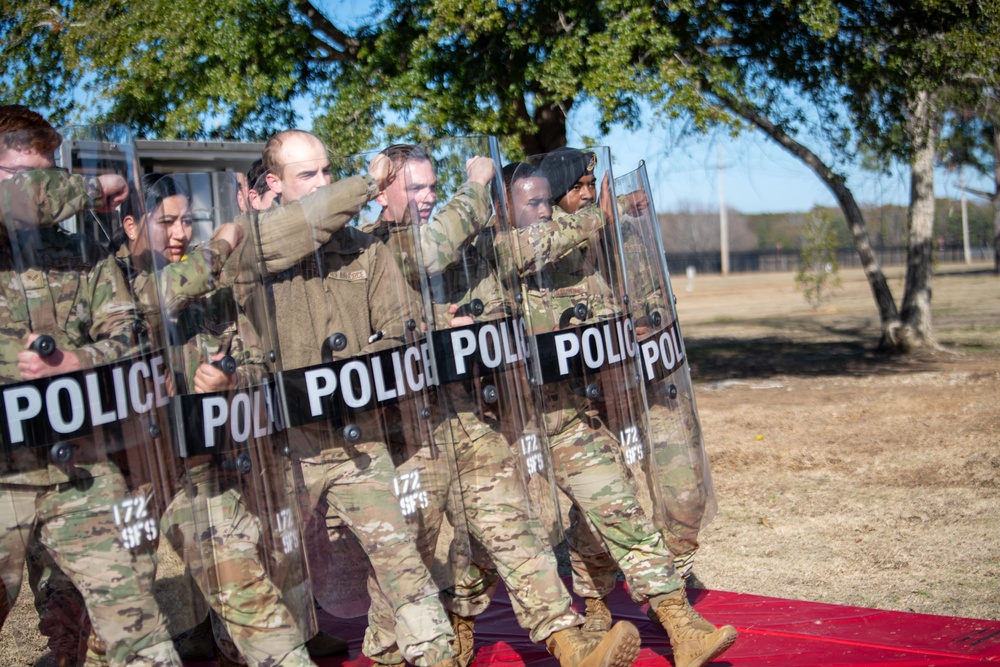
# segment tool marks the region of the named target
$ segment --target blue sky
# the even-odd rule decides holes
[[[696,211],[717,211],[719,207],[719,166],[721,154],[725,200],[729,209],[745,213],[804,211],[816,205],[837,206],[835,199],[818,177],[801,162],[757,130],[748,130],[734,138],[723,132],[677,140],[677,126],[658,124],[646,118],[642,129],[635,131],[615,129],[602,141],[612,148],[615,172],[622,173],[635,167],[641,159],[645,160],[658,212],[669,212],[684,208]],[[890,174],[874,174],[858,167],[847,170],[848,184],[860,205],[907,204],[909,199],[909,176],[907,167],[901,165]],[[569,119],[569,143],[579,143],[582,136],[595,135],[597,130],[586,111]],[[935,189],[938,197],[960,198],[958,175],[938,169],[935,176]],[[966,171],[967,186],[983,190],[993,190],[992,180]],[[806,142],[807,146],[818,153],[822,152],[822,145]],[[970,201],[983,202],[987,200],[970,196]]]
[[[620,174],[634,169],[644,159],[653,191],[656,210],[663,213],[685,210],[700,212],[719,211],[719,174],[720,148],[723,167],[723,188],[728,209],[748,214],[807,211],[816,205],[837,206],[831,193],[811,170],[758,131],[747,131],[734,139],[724,132],[676,140],[677,129],[647,120],[641,129],[634,131],[615,129],[597,143],[611,147],[614,172]],[[848,184],[860,205],[908,204],[909,193],[908,169],[901,166],[891,174],[876,174],[857,168],[848,171]],[[567,129],[569,145],[582,145],[584,136],[596,137],[599,133],[591,111],[585,108],[571,114]],[[957,175],[938,170],[935,179],[937,197],[960,198]],[[991,191],[992,181],[966,172],[968,186]],[[303,128],[311,125],[311,119],[303,118]],[[818,152],[822,146],[808,145]],[[969,201],[986,201],[972,196]]]

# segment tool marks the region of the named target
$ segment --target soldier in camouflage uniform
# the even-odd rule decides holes
[[[664,542],[672,555],[675,569],[683,579],[690,574],[697,545],[697,534],[704,508],[704,494],[697,491],[698,483],[686,447],[654,447],[654,454],[657,458],[657,475],[673,493],[663,500],[669,503],[670,511],[656,523],[667,527],[663,530]],[[570,509],[570,555],[574,592],[585,600],[588,631],[601,631],[611,626],[612,617],[606,599],[616,585],[619,568],[613,558],[602,546],[599,539],[575,506]],[[563,150],[552,153],[573,166],[569,169],[559,169],[552,178],[554,209],[571,215],[597,202],[596,176],[585,168],[584,154]],[[629,276],[644,284],[632,287],[633,306],[666,313],[668,309],[658,286],[651,283],[651,276],[645,275]],[[675,417],[667,406],[651,399],[648,404],[648,417],[651,431],[657,434],[676,431]],[[628,265],[635,269],[646,264],[645,253],[650,251],[626,221],[622,229],[623,249],[628,258],[636,258]],[[616,203],[621,214],[638,213],[642,203],[634,192],[630,197],[621,196]],[[650,331],[641,318],[636,323],[636,335],[641,339]],[[659,516],[661,507],[647,508]]]
[[[144,304],[161,309],[164,324],[172,333],[171,347],[178,353],[172,360],[174,394],[225,392],[258,385],[263,376],[263,356],[246,315],[236,309],[231,288],[220,286],[218,280],[225,262],[242,239],[241,227],[231,222],[220,226],[211,240],[188,252],[193,227],[188,195],[171,176],[152,175],[145,177],[146,215],[141,219],[126,214],[123,227],[127,240],[118,251],[119,260],[129,267],[134,289]],[[219,645],[229,662],[247,662],[251,667],[277,665],[305,667],[313,665],[304,646],[305,638],[262,563],[262,522],[247,503],[239,473],[211,454],[188,456],[176,494],[165,511],[160,530],[190,569],[192,577],[223,625]],[[238,364],[231,376],[211,363],[228,354]],[[203,539],[212,535],[210,547]]]
[[[465,516],[472,538],[485,549],[509,591],[518,620],[534,642],[544,642],[563,665],[629,665],[639,652],[638,632],[626,621],[596,640],[587,640],[579,630],[584,620],[572,609],[570,597],[558,575],[556,559],[538,519],[530,512],[512,451],[501,427],[499,410],[472,397],[481,393],[456,382],[437,388],[440,417],[434,428],[437,442],[450,442],[456,451],[458,480],[465,503]],[[432,321],[456,327],[501,317],[507,312],[506,301],[489,257],[492,253],[481,254],[475,245],[491,214],[489,185],[495,173],[491,159],[475,155],[466,164],[468,178],[448,203],[434,214],[437,178],[429,155],[418,146],[393,145],[381,153],[392,160],[398,177],[377,199],[383,208],[378,220],[363,229],[385,243],[400,246],[401,269],[419,292],[421,274],[430,281]],[[462,582],[480,581],[479,591],[458,586],[443,593],[456,634],[456,655],[460,666],[465,667],[473,660],[473,626],[475,615],[485,609],[490,579],[475,568]],[[370,657],[387,665],[396,662],[391,613],[377,596],[371,605],[380,611],[380,625],[370,625],[366,638]],[[477,299],[484,304],[482,314],[456,316],[459,309]],[[431,505],[432,522],[443,522],[446,507]]]
[[[330,185],[330,164],[324,144],[311,133],[293,130],[280,133],[268,141],[263,156],[267,182],[280,204],[261,212],[256,220],[266,279],[273,290],[274,320],[284,370],[316,366],[323,360],[323,343],[335,330],[345,338],[333,358],[344,359],[401,344],[407,318],[393,292],[402,278],[386,248],[371,236],[344,225],[370,200],[375,197],[389,179],[389,161],[374,159],[368,176],[348,178]],[[362,438],[348,446],[342,434],[321,423],[291,429],[288,435],[293,457],[297,460],[302,476],[302,516],[309,516],[317,506],[323,506],[334,524],[341,519],[359,541],[372,564],[368,592],[382,591],[390,601],[402,653],[411,664],[451,667],[453,635],[433,581],[414,544],[392,487],[396,472],[376,415],[369,413],[358,421]],[[231,263],[237,289],[260,276],[260,265],[250,253],[242,252]]]
[[[104,253],[93,245],[81,252],[85,240],[66,233],[53,225],[86,207],[106,208],[120,204],[128,190],[121,177],[85,178],[55,171],[54,153],[62,139],[40,115],[25,108],[13,105],[0,108],[0,206],[3,222],[0,316],[6,341],[0,359],[0,376],[5,384],[36,379],[94,367],[127,355],[134,344],[135,311],[126,284],[113,260],[93,261]],[[88,612],[111,665],[180,665],[152,593],[155,562],[147,544],[130,550],[120,539],[113,511],[131,492],[118,465],[97,446],[98,433],[78,443],[71,466],[54,465],[39,448],[9,450],[0,479],[0,522],[4,523],[0,543],[0,570],[6,593],[0,597],[0,624],[5,619],[18,595],[27,550],[37,539],[83,595]],[[27,236],[19,242],[35,242],[35,257],[45,257],[45,265],[18,271],[9,234],[23,230]],[[56,352],[44,357],[27,348],[41,333],[49,334],[56,342]],[[52,300],[54,285],[63,285],[59,299]]]
[[[639,503],[640,490],[620,458],[621,445],[605,424],[610,418],[595,403],[571,391],[564,382],[541,387],[546,430],[560,488],[569,497],[579,518],[594,531],[624,574],[630,594],[637,603],[649,602],[670,636],[676,667],[701,666],[728,649],[737,637],[730,625],[717,630],[688,605],[682,580],[676,573],[662,536]],[[528,165],[509,165],[503,170],[512,219],[520,231],[531,235],[536,250],[524,256],[535,260],[535,266],[528,270],[522,257],[521,267],[532,335],[563,329],[563,313],[572,312],[575,303],[587,303],[587,319],[611,315],[617,308],[611,290],[586,255],[587,247],[602,242],[595,235],[611,215],[595,206],[584,206],[572,215],[555,206],[549,174],[562,201],[569,187],[594,168],[596,156],[567,149],[548,154],[537,169]]]
[[[714,515],[716,506],[699,424],[696,413],[678,408],[678,400],[671,397],[670,384],[690,385],[686,363],[677,373],[685,375],[682,380],[672,376],[647,389],[648,416],[651,430],[658,442],[654,450],[658,480],[665,492],[663,512],[664,539],[674,558],[674,565],[679,575],[686,579],[691,575],[700,531]],[[646,191],[640,188],[617,196],[622,243],[632,308],[636,316],[636,335],[639,343],[658,332],[660,327],[674,311],[668,284],[663,284],[662,263],[657,255],[662,254],[662,245],[642,224],[658,224],[644,219],[651,214]]]

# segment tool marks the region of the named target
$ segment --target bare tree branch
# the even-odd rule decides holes
[[[320,59],[324,61],[335,61],[346,62],[354,60],[359,44],[356,39],[338,28],[320,11],[308,0],[295,0],[295,6],[309,21],[313,31],[318,32],[327,37],[333,44],[326,44],[328,55]],[[337,57],[333,54],[342,54]]]

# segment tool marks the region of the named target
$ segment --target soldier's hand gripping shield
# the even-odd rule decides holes
[[[625,271],[635,327],[650,422],[650,446],[656,465],[656,477],[663,503],[659,522],[665,529],[669,547],[674,554],[685,554],[696,548],[698,532],[714,518],[717,506],[692,386],[659,226],[644,163],[636,169],[616,179],[615,184]]]
[[[255,232],[274,325],[290,450],[298,471],[303,514],[308,518],[308,547],[316,598],[325,609],[339,615],[365,613],[368,592],[378,589],[389,599],[393,612],[413,621],[421,600],[435,599],[440,587],[454,582],[453,563],[467,560],[468,546],[464,526],[439,521],[431,509],[446,508],[462,516],[461,499],[452,486],[454,464],[449,449],[436,445],[432,432],[435,382],[419,288],[404,281],[397,260],[404,241],[383,242],[357,228],[377,219],[380,206],[369,204],[390,181],[390,161],[370,155],[331,159],[319,141],[309,136],[266,175],[270,190],[278,193],[278,204],[256,213]]]
[[[0,623],[14,605],[26,557],[44,632],[60,659],[78,661],[91,644],[113,665],[138,662],[178,664],[164,617],[152,594],[161,501],[154,451],[162,446],[160,410],[166,401],[163,341],[143,318],[147,305],[134,294],[106,244],[120,223],[120,206],[136,192],[136,160],[130,134],[120,126],[73,127],[58,134],[47,125],[0,136],[0,291],[0,317],[4,321],[0,361],[0,390],[3,394],[2,459],[0,466],[0,564],[6,591],[0,594]]]
[[[630,315],[617,246],[609,152],[605,147],[585,150],[561,149],[504,167],[507,210],[512,229],[510,252],[519,273],[531,361],[530,367],[540,421],[547,436],[559,485],[567,487],[567,476],[579,475],[580,461],[588,461],[592,473],[605,475],[610,484],[621,483],[636,491],[648,511],[657,505],[649,495],[655,491],[649,481],[653,476],[643,398],[641,390],[634,325]],[[604,546],[591,538],[579,510],[568,518],[569,502],[563,506],[569,544],[583,554],[603,550]]]
[[[153,175],[144,178],[145,216],[128,227],[137,232],[131,247],[135,264],[148,270],[159,296],[160,314],[167,346],[171,431],[178,478],[163,520],[163,532],[219,621],[220,648],[254,664],[277,658],[279,663],[291,655],[306,660],[305,642],[315,633],[315,613],[309,585],[293,477],[281,423],[277,392],[270,366],[265,358],[266,337],[258,333],[238,301],[233,286],[223,279],[224,266],[245,241],[246,220],[239,222],[238,185],[233,172]],[[260,303],[264,285],[259,281],[242,285],[248,303]]]

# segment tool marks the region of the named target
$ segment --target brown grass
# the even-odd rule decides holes
[[[711,458],[720,509],[715,521],[704,531],[695,573],[706,587],[749,593],[917,612],[1000,619],[1000,280],[981,265],[972,267],[942,266],[934,280],[934,326],[937,337],[951,352],[888,358],[875,353],[879,323],[868,286],[859,270],[843,272],[843,287],[823,308],[813,311],[795,289],[792,273],[697,277],[690,292],[681,267],[674,267],[679,310],[696,385],[697,400]],[[24,590],[0,637],[0,665],[32,665],[45,654],[29,595]],[[902,271],[888,270],[895,298],[902,295]]]
[[[706,587],[766,595],[890,609],[1000,619],[1000,336],[1000,281],[983,266],[954,268],[945,266],[934,279],[934,325],[936,336],[950,352],[886,358],[875,353],[879,323],[866,280],[859,271],[844,272],[843,287],[825,307],[813,312],[795,290],[791,273],[698,277],[690,293],[685,280],[675,284],[720,506],[719,516],[704,532],[696,573]],[[897,300],[901,292],[901,271],[889,273]]]

